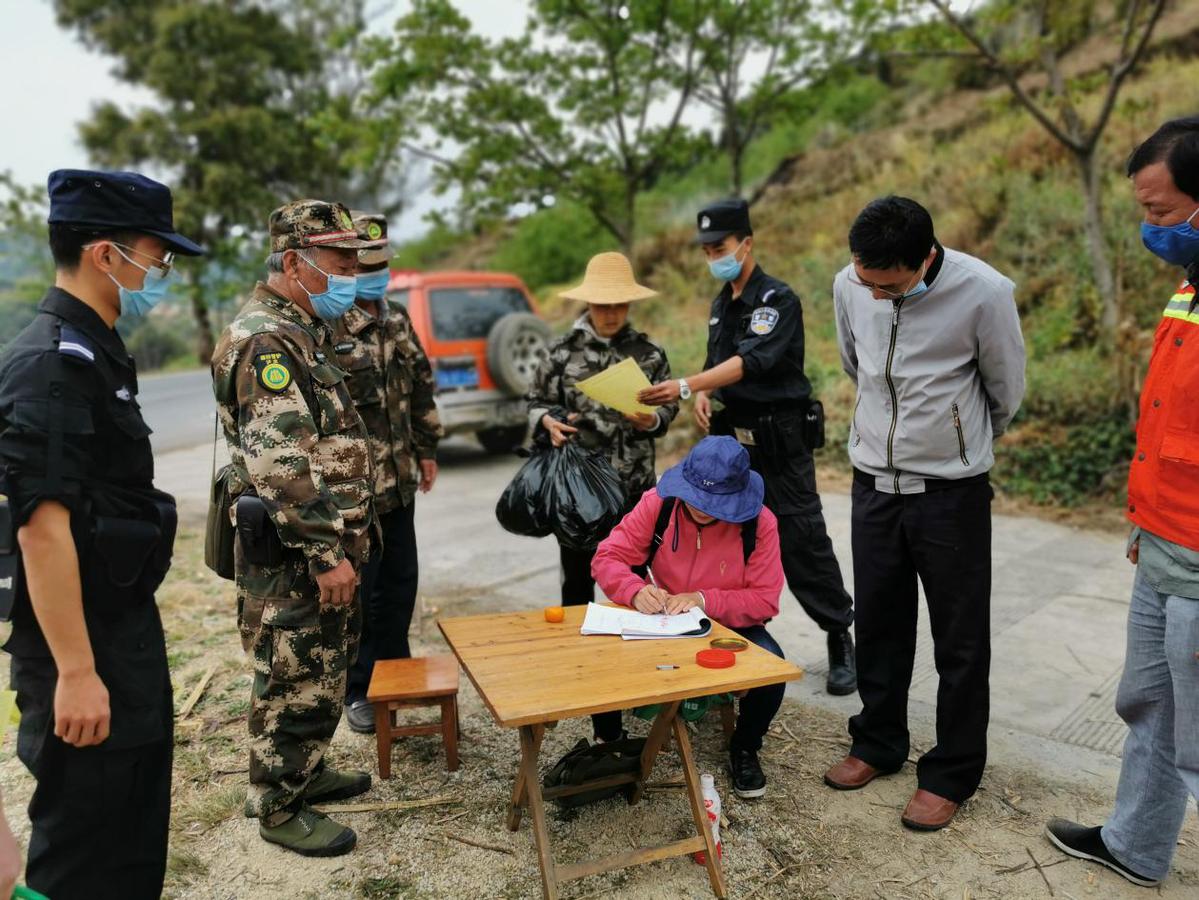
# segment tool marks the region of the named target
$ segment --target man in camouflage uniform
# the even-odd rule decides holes
[[[392,250],[384,246],[358,250],[357,301],[335,328],[334,341],[337,365],[346,372],[350,394],[366,426],[374,467],[374,503],[382,534],[382,548],[377,548],[361,573],[362,630],[357,659],[350,667],[345,698],[347,720],[354,732],[374,732],[374,712],[366,696],[375,660],[411,657],[408,633],[417,595],[418,563],[414,518],[414,494],[430,490],[437,475],[436,450],[442,431],[434,399],[433,372],[404,306],[386,300]],[[353,213],[355,229],[370,240],[387,242],[387,223],[383,215]]]
[[[366,773],[340,773],[324,766],[323,757],[339,721],[347,668],[356,648],[360,614],[356,599],[357,569],[368,559],[372,527],[372,466],[364,426],[352,403],[343,371],[334,365],[330,323],[352,304],[358,250],[372,245],[357,235],[347,210],[339,204],[306,199],[288,204],[271,213],[267,283],[258,282],[251,298],[222,335],[213,357],[214,391],[234,470],[238,534],[235,555],[239,631],[254,668],[251,709],[248,814],[259,818],[261,837],[305,855],[328,856],[349,852],[357,841],[354,832],[311,809],[308,804],[358,795],[370,788]]]

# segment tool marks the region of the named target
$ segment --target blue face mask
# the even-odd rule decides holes
[[[308,295],[316,315],[323,320],[335,320],[340,318],[353,306],[357,293],[357,277],[338,275],[325,272],[301,254],[300,258],[317,271],[326,276],[327,282],[325,291],[318,293],[308,292],[301,283],[300,286]]]
[[[1172,226],[1163,226],[1141,223],[1142,240],[1146,248],[1163,260],[1174,265],[1186,266],[1199,258],[1199,231],[1191,223],[1199,213],[1197,208],[1186,221]]]
[[[165,270],[157,266],[147,267],[141,265],[129,257],[116,243],[111,244],[125,260],[144,272],[143,286],[138,289],[129,289],[120,284],[110,272],[107,276],[118,286],[121,315],[144,316],[163,300],[169,288],[169,268]]]
[[[357,284],[357,296],[366,300],[377,301],[382,300],[390,280],[390,271],[386,268],[378,271],[358,274],[356,278]]]
[[[897,299],[910,299],[924,293],[929,289],[924,280],[926,270],[920,274],[919,279],[914,286],[908,290]]]
[[[742,262],[737,259],[737,253],[743,245],[743,240],[733,252],[714,260],[709,260],[708,264],[711,274],[719,280],[727,282],[735,281],[740,276],[742,269]]]

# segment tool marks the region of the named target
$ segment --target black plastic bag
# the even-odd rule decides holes
[[[623,488],[619,476],[603,453],[584,451],[576,441],[569,441],[564,446],[553,451],[548,472],[548,490],[543,494],[538,513],[541,521],[548,521],[560,544],[569,549],[585,550],[595,547],[620,521],[625,501]]]
[[[515,534],[542,538],[552,533],[552,521],[549,517],[547,505],[542,500],[550,481],[550,472],[554,451],[547,446],[535,446],[532,453],[503,492],[497,503],[496,516],[499,523],[505,530]]]
[[[496,505],[496,518],[504,529],[515,534],[538,537],[554,534],[562,545],[571,549],[589,549],[596,546],[620,520],[624,504],[624,492],[619,476],[602,453],[587,453],[573,439],[558,449],[535,443],[532,454],[505,489]]]

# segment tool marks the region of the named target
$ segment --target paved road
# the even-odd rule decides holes
[[[1113,787],[1125,728],[1113,712],[1114,691],[1122,663],[1124,626],[1133,570],[1122,558],[1123,542],[1117,537],[1089,533],[1030,518],[996,517],[994,532],[993,670],[992,681],[992,758],[1052,771],[1056,776],[1093,781],[1103,792]],[[501,531],[494,518],[494,503],[520,462],[513,457],[489,457],[471,440],[456,437],[443,446],[441,476],[433,492],[418,499],[417,525],[420,544],[422,603],[445,614],[538,607],[558,602],[557,551],[552,539],[523,538]],[[822,691],[826,663],[824,639],[788,592],[782,599],[780,616],[769,626],[789,657],[805,667],[810,676],[789,687],[789,695],[849,715],[858,711],[857,697],[833,698]],[[162,454],[158,460],[159,486],[179,496],[184,524],[201,527],[207,500],[210,449],[202,446],[188,451]],[[911,693],[914,744],[931,746],[937,680],[924,613]],[[824,497],[830,532],[847,579],[851,583],[848,496],[830,493]]]
[[[154,433],[151,439],[156,455],[212,442],[213,434],[213,399],[210,375],[204,368],[191,371],[140,377],[138,398],[147,421]]]

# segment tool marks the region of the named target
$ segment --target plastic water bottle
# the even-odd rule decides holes
[[[714,783],[714,776],[705,773],[701,778],[701,792],[708,819],[708,823],[717,852],[718,858],[722,859],[723,855],[719,831],[721,814],[721,800]],[[706,852],[698,851],[693,855],[697,864],[706,865]]]

